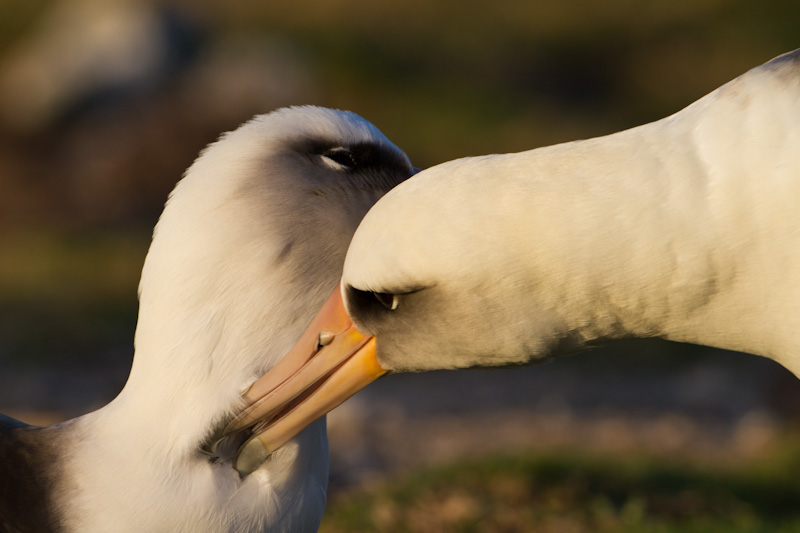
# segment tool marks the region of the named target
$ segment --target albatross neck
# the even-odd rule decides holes
[[[800,107],[791,92],[778,87],[761,95],[748,95],[747,86],[736,80],[677,114],[657,122],[598,139],[572,143],[519,155],[532,158],[531,166],[551,180],[564,180],[554,187],[535,177],[531,195],[539,195],[533,202],[558,219],[544,253],[558,256],[565,297],[576,296],[568,306],[583,326],[573,324],[585,341],[630,337],[657,337],[752,353],[774,359],[796,373],[800,372],[800,348],[793,318],[800,315],[800,254],[794,253],[800,233],[795,201],[800,195],[800,141],[791,122],[800,116]],[[539,240],[548,229],[546,219],[533,226],[544,231],[530,238]],[[533,259],[538,276],[547,266]]]

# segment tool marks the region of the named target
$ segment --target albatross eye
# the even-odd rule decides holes
[[[372,293],[376,300],[382,304],[386,309],[393,310],[397,309],[399,302],[398,295],[394,294],[374,292]]]
[[[343,148],[334,148],[322,154],[323,158],[335,164],[336,168],[343,168],[347,170],[352,170],[358,165],[355,157],[352,152]]]

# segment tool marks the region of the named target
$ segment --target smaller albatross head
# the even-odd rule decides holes
[[[204,448],[213,434],[244,406],[241,394],[289,350],[340,278],[346,250],[359,221],[376,200],[415,172],[407,157],[374,126],[354,113],[309,106],[283,109],[255,118],[206,148],[175,187],[156,226],[141,276],[134,362],[125,388],[112,403],[78,420],[76,432],[92,441],[92,446],[71,449],[68,464],[76,479],[89,479],[81,493],[71,500],[75,530],[113,530],[121,522],[141,530],[252,531],[258,523],[273,524],[276,530],[313,530],[318,523],[324,506],[328,456],[324,421],[314,424],[256,470],[257,474],[242,480],[230,467],[231,455],[208,456]],[[97,506],[103,500],[122,504]]]

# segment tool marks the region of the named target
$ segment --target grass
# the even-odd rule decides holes
[[[771,456],[734,465],[700,464],[648,456],[600,456],[577,452],[544,453],[540,452],[495,456],[459,462],[413,473],[378,487],[341,496],[330,503],[321,528],[322,533],[357,532],[499,532],[580,533],[584,532],[657,533],[777,533],[800,532],[800,445],[795,442],[785,445]]]
[[[10,46],[15,40],[21,38],[29,27],[34,24],[36,19],[45,9],[47,5],[46,0],[35,0],[29,1],[15,0],[0,2],[0,52],[6,46]]]

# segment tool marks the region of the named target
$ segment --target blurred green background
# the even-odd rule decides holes
[[[421,168],[465,155],[515,151],[617,131],[669,115],[748,69],[800,45],[800,2],[727,0],[632,1],[438,1],[290,0],[209,2],[93,0],[4,0],[0,5],[0,411],[34,422],[48,422],[82,414],[107,402],[119,391],[130,368],[138,276],[153,226],[170,189],[204,145],[258,113],[293,104],[313,104],[352,110],[373,122]],[[800,505],[763,503],[798,493],[793,441],[800,394],[796,379],[774,363],[750,356],[659,342],[629,343],[536,368],[391,377],[377,383],[330,417],[333,458],[329,531],[527,531],[718,531],[796,531]],[[500,519],[520,510],[521,521]]]

